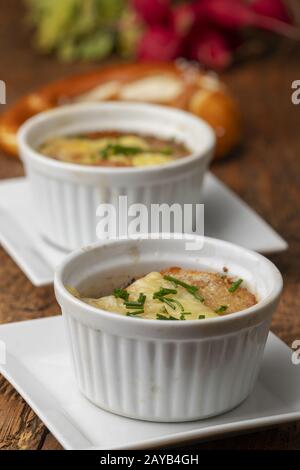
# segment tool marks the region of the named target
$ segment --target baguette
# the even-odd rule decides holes
[[[124,100],[156,103],[183,109],[193,113],[208,122],[215,131],[217,140],[215,158],[220,159],[229,153],[239,142],[241,138],[241,120],[238,106],[223,83],[215,76],[200,70],[197,66],[177,62],[175,63],[137,63],[109,66],[91,72],[62,79],[44,86],[22,98],[1,115],[0,122],[0,145],[4,151],[13,156],[18,155],[16,134],[19,128],[25,120],[38,113],[68,103],[91,101]]]

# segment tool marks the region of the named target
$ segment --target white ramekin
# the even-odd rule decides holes
[[[37,222],[41,233],[54,244],[64,249],[71,250],[97,241],[96,231],[97,221],[96,211],[100,204],[112,204],[118,210],[118,196],[127,196],[128,206],[136,203],[145,205],[166,203],[170,204],[201,203],[201,188],[204,175],[213,153],[215,138],[213,131],[205,122],[181,110],[147,104],[115,103],[92,103],[66,106],[42,113],[28,120],[21,128],[18,134],[18,141],[20,154],[32,187],[37,216]],[[45,157],[37,152],[37,147],[47,139],[54,136],[92,131],[98,130],[117,130],[156,135],[162,137],[174,137],[185,142],[192,151],[191,155],[162,166],[142,168],[115,168],[86,166],[67,163]],[[116,235],[108,233],[108,237]]]
[[[263,256],[232,244],[211,238],[204,238],[203,248],[197,252],[186,250],[186,240],[198,240],[198,237],[184,235],[182,239],[144,239],[101,242],[67,256],[55,277],[55,292],[64,316],[71,348],[75,373],[80,390],[91,402],[105,409],[121,415],[145,420],[170,422],[192,420],[213,416],[233,408],[245,399],[252,390],[259,370],[268,333],[272,314],[277,304],[282,287],[282,278],[276,267]],[[229,275],[242,277],[246,286],[254,292],[259,300],[257,304],[249,309],[225,316],[203,320],[177,322],[132,318],[99,310],[82,302],[71,295],[65,286],[73,286],[86,295],[105,295],[132,278],[169,266],[179,266],[199,270],[203,269],[221,272],[224,265],[229,269]]]

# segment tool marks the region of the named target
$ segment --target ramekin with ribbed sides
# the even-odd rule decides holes
[[[276,267],[265,257],[224,241],[187,235],[170,239],[161,239],[167,236],[162,234],[159,239],[114,240],[98,243],[67,256],[55,275],[55,292],[65,320],[78,386],[82,393],[93,403],[109,411],[126,416],[145,420],[170,422],[196,420],[219,414],[231,409],[247,398],[254,386],[260,367],[272,316],[277,304],[282,288],[282,278]],[[202,320],[168,321],[142,319],[101,310],[85,303],[74,296],[67,290],[70,286],[77,289],[81,295],[98,297],[112,293],[114,289],[131,282],[132,278],[142,276],[152,271],[158,271],[171,266],[179,266],[187,269],[220,272],[225,265],[229,276],[242,278],[245,286],[256,295],[258,303],[245,310],[223,316]],[[186,242],[203,242],[203,247],[198,251],[186,249]]]
[[[122,103],[93,103],[66,106],[40,114],[28,120],[21,128],[18,134],[18,141],[20,154],[32,187],[40,232],[54,244],[64,249],[71,250],[97,241],[96,232],[97,219],[96,211],[99,204],[113,204],[118,210],[118,196],[127,195],[128,206],[136,203],[145,205],[166,203],[170,204],[201,203],[201,188],[204,175],[214,150],[215,138],[213,131],[205,122],[183,111],[155,105]],[[44,156],[37,151],[37,147],[52,137],[106,130],[154,135],[161,138],[174,138],[185,143],[191,151],[190,155],[163,165],[147,167],[99,167],[62,162]]]

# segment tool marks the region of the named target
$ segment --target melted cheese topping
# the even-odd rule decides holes
[[[89,138],[88,136],[60,137],[50,139],[39,147],[39,151],[44,155],[58,160],[73,163],[91,165],[132,166],[137,167],[161,165],[168,163],[188,151],[179,143],[176,151],[176,144],[163,141],[151,144],[145,138],[131,134],[114,137],[109,137]]]
[[[125,289],[129,294],[129,301],[137,301],[141,292],[147,296],[144,305],[144,313],[137,315],[138,318],[153,319],[157,319],[157,315],[163,315],[165,318],[171,316],[179,320],[183,319],[182,316],[183,313],[186,320],[195,320],[199,318],[199,315],[207,318],[219,316],[214,311],[192,295],[184,287],[178,286],[175,288],[173,283],[168,281],[158,272],[152,272],[137,280]],[[86,303],[100,309],[115,313],[126,315],[130,312],[134,312],[134,310],[126,307],[123,299],[117,298],[113,295],[102,297],[97,299],[93,298],[80,297],[74,289],[70,289],[71,293]],[[153,299],[153,294],[162,288],[176,289],[177,293],[168,294],[164,296],[167,299],[175,299],[179,304],[172,302],[173,307],[157,299]],[[183,308],[185,313],[181,309]]]

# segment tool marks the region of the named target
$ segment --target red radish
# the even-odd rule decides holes
[[[148,24],[152,26],[166,24],[168,21],[171,14],[171,4],[170,0],[133,0],[133,5],[136,11],[141,18]]]
[[[175,7],[172,12],[171,17],[171,24],[177,34],[184,36],[189,33],[192,27],[194,26],[196,18],[195,12],[192,3],[187,3],[185,4],[181,4]]]
[[[213,29],[201,29],[197,36],[194,39],[191,49],[190,58],[194,60],[197,60],[208,67],[218,70],[226,68],[232,63],[233,57],[231,46],[227,40],[226,36],[221,31]]]
[[[251,9],[257,13],[261,15],[272,17],[284,22],[288,23],[292,23],[292,18],[285,4],[282,0],[251,0],[250,5]]]
[[[177,36],[173,30],[160,27],[157,26],[149,29],[146,31],[139,44],[138,51],[138,58],[145,61],[149,60],[153,60],[164,61],[173,60],[179,56],[181,52],[182,48],[181,42],[181,38]]]
[[[226,28],[230,29],[248,27],[256,27],[272,31],[289,37],[298,38],[300,37],[300,33],[299,29],[275,18],[261,15],[252,10],[249,3],[248,5],[240,0],[201,0],[203,1],[197,2],[196,9],[198,15],[206,16],[207,20]]]

